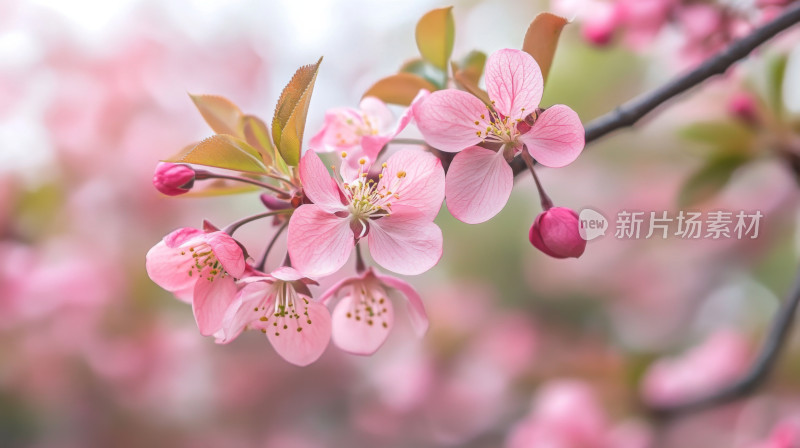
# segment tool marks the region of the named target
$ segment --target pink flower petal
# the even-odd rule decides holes
[[[327,308],[319,303],[311,301],[304,303],[302,299],[295,304],[301,317],[297,319],[287,315],[286,317],[271,318],[268,323],[277,323],[276,327],[268,324],[267,337],[277,353],[287,361],[298,366],[305,366],[317,360],[322,354],[330,341],[331,333],[331,317]]]
[[[304,194],[313,201],[313,203],[325,210],[331,212],[339,211],[344,209],[340,199],[339,188],[318,156],[314,151],[308,150],[301,159],[299,165],[299,174],[303,188]]]
[[[361,144],[363,150],[363,154],[372,161],[376,160],[382,148],[407,127],[414,117],[414,112],[422,102],[431,93],[424,89],[419,91],[415,98],[400,118],[393,129],[384,130],[380,130],[378,135],[368,135],[363,137]],[[371,97],[367,97],[362,102],[362,110],[366,111],[363,104]],[[381,102],[384,108],[387,106]]]
[[[236,338],[249,325],[262,317],[264,312],[256,312],[255,309],[263,307],[267,309],[271,309],[275,297],[274,288],[272,281],[262,281],[255,281],[248,283],[235,295],[234,299],[226,312],[221,325],[221,333],[217,337],[217,343],[225,344],[230,342]]]
[[[400,197],[393,204],[408,206],[414,207],[425,216],[433,220],[440,210],[444,197],[445,174],[439,159],[430,153],[418,150],[400,150],[394,154],[386,161],[386,168],[378,186],[379,190],[384,187]]]
[[[429,217],[413,208],[400,205],[392,206],[392,214],[388,216],[370,222],[368,241],[370,252],[374,260],[383,267],[399,274],[410,275],[420,274],[428,270],[438,262],[442,254],[442,233],[438,226],[432,222]]]
[[[197,237],[204,234],[202,230],[186,227],[188,228],[181,228],[174,231],[165,236],[163,240],[168,247],[173,248],[177,247],[188,241],[193,238]]]
[[[341,218],[326,211],[314,204],[306,204],[298,208],[291,217],[288,228],[288,251],[294,267],[304,275],[313,277],[329,275],[341,268],[349,257],[355,243],[355,239],[348,218]]]
[[[502,153],[475,146],[466,149],[455,156],[450,165],[446,178],[446,201],[448,209],[453,216],[465,223],[475,224],[487,221],[501,211],[507,202],[513,187],[513,171],[504,158]]]
[[[343,288],[362,278],[363,278],[363,274],[362,276],[351,277],[347,277],[338,281],[327,290],[319,297],[318,301],[325,305]]]
[[[578,115],[571,109],[564,105],[554,105],[543,112],[537,119],[530,131],[520,136],[520,140],[525,144],[529,153],[536,161],[545,166],[552,167],[563,167],[574,161],[580,154],[584,147],[585,137],[585,131]]]
[[[369,126],[380,134],[387,134],[393,129],[394,115],[387,105],[381,100],[375,97],[369,96],[362,99],[358,107],[369,122]]]
[[[482,138],[478,133],[485,130],[489,124],[489,113],[485,105],[477,98],[469,93],[453,89],[435,91],[417,106],[414,113],[417,126],[428,144],[440,150],[450,152],[457,152],[481,142]]]
[[[243,252],[240,246],[231,236],[224,232],[220,231],[207,234],[207,242],[217,258],[227,272],[235,278],[240,278],[244,272],[246,265]]]
[[[237,292],[237,289],[233,278],[229,276],[222,278],[214,278],[213,281],[206,278],[199,278],[195,286],[193,301],[193,310],[196,321],[201,334],[205,336],[213,335],[216,332],[221,329],[224,317],[228,308],[233,302]]]
[[[386,297],[382,297],[385,301],[381,304],[355,304],[353,296],[346,296],[338,303],[332,314],[332,338],[335,345],[342,350],[357,355],[373,355],[385,342],[394,323],[394,311],[390,300]],[[371,316],[365,306],[380,307],[380,315]]]
[[[303,279],[304,277],[300,272],[295,269],[287,266],[283,266],[276,269],[270,273],[271,276],[277,279],[289,282],[291,282]]]
[[[405,297],[408,307],[410,319],[415,331],[420,338],[427,332],[429,324],[428,318],[421,298],[413,286],[401,279],[380,273],[376,270],[371,270],[378,280],[387,287],[395,289],[401,292]]]
[[[182,255],[180,248],[169,248],[163,239],[146,254],[146,270],[151,280],[162,288],[172,293],[182,301],[190,303],[191,301],[197,277],[188,275],[194,262],[191,256]]]
[[[503,49],[492,54],[487,60],[485,72],[485,78],[488,95],[493,102],[495,110],[503,115],[512,119],[522,119],[529,114],[534,112],[541,100],[543,91],[543,79],[541,71],[534,58],[524,51],[512,49]]]
[[[348,150],[355,147],[359,144],[361,137],[357,131],[364,125],[361,115],[358,111],[348,108],[339,108],[326,111],[322,129],[309,140],[309,149],[316,151],[326,152]]]

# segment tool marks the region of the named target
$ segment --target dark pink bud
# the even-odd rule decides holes
[[[272,210],[282,210],[291,208],[292,206],[289,202],[277,198],[269,194],[265,193],[260,196],[260,198],[263,204],[267,209]]]
[[[558,258],[578,258],[583,254],[586,246],[586,241],[580,236],[578,215],[571,209],[560,207],[554,207],[539,214],[529,232],[529,239],[532,245],[551,257]]]
[[[620,23],[619,18],[619,5],[603,3],[603,6],[593,13],[591,19],[585,20],[581,31],[584,39],[593,44],[599,46],[603,46],[610,43]]]
[[[603,23],[594,23],[590,24],[586,24],[582,29],[582,34],[585,40],[597,46],[604,46],[610,43],[614,35],[615,29],[614,27]]]
[[[192,188],[195,178],[195,171],[187,165],[169,163],[167,162],[159,162],[156,168],[153,179],[153,184],[158,191],[169,196],[175,196],[183,194],[187,192]]]
[[[756,124],[758,120],[757,113],[758,115],[756,100],[753,96],[747,93],[741,92],[736,94],[729,100],[728,107],[729,113],[748,124]]]

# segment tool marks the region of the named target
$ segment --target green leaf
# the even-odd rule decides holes
[[[767,66],[767,84],[766,86],[768,103],[777,117],[783,116],[783,99],[782,91],[788,59],[788,55],[782,54],[768,59]]]
[[[406,106],[410,105],[413,100],[422,88],[431,91],[437,90],[436,86],[419,76],[409,73],[399,73],[394,75],[389,76],[378,81],[366,91],[363,97],[370,96],[376,97],[387,103],[402,105]]]
[[[680,135],[685,139],[696,142],[711,145],[720,152],[746,153],[751,152],[752,145],[755,135],[752,130],[745,125],[736,121],[731,120],[727,121],[700,122],[687,126],[680,131]]]
[[[260,189],[258,186],[246,184],[239,182],[227,182],[221,179],[213,179],[201,184],[197,184],[187,193],[177,196],[180,198],[198,198],[240,194],[253,192]]]
[[[269,129],[263,121],[257,117],[252,115],[244,115],[241,120],[244,137],[248,144],[257,149],[266,165],[270,165],[273,159],[274,151],[270,138]]]
[[[402,73],[408,73],[416,75],[436,86],[436,90],[440,90],[445,88],[447,73],[425,60],[420,58],[415,58],[404,63],[399,70]]]
[[[431,10],[423,16],[417,24],[415,33],[417,45],[421,55],[432,64],[442,70],[447,70],[449,60],[453,50],[455,26],[451,7]]]
[[[188,94],[192,100],[204,119],[214,132],[218,134],[226,134],[233,135],[238,137],[242,137],[241,123],[242,113],[236,105],[224,97],[212,95],[196,95]]]
[[[322,58],[315,64],[307,65],[298,69],[283,91],[278,101],[273,119],[272,128],[273,141],[286,164],[293,166],[297,166],[299,162],[304,129],[310,101],[318,71]]]
[[[720,192],[728,183],[733,173],[739,168],[749,161],[750,157],[740,154],[718,153],[687,179],[680,192],[678,198],[679,207],[693,206],[711,198]]]
[[[492,108],[491,100],[489,97],[487,92],[482,89],[480,89],[473,77],[463,70],[459,70],[456,64],[452,62],[453,77],[457,84],[463,89],[480,99],[487,107]]]
[[[165,161],[175,163],[187,163],[220,168],[244,172],[261,173],[267,172],[266,168],[261,159],[260,153],[246,142],[230,135],[222,134],[217,134],[202,141],[196,145],[189,147],[184,151]]]
[[[800,80],[800,45],[797,45],[790,53],[787,58],[783,75],[783,82],[781,90],[781,98],[785,111],[797,118],[800,116],[800,82],[797,81]]]
[[[487,55],[480,51],[474,50],[470,52],[456,64],[458,70],[462,72],[462,76],[470,80],[473,84],[478,85],[484,69],[487,58]]]
[[[524,38],[522,49],[534,57],[540,67],[545,83],[546,83],[550,68],[552,64],[560,35],[563,28],[569,22],[566,18],[545,12],[537,15],[531,23]]]

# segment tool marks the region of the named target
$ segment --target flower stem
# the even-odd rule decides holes
[[[277,180],[286,184],[294,188],[298,188],[298,187],[295,183],[283,176],[269,173],[264,173],[260,175]]]
[[[362,256],[360,244],[356,244],[355,248],[356,250],[356,269],[357,273],[361,274],[362,273],[366,270],[366,267]]]
[[[426,145],[425,141],[420,139],[400,138],[395,138],[397,139],[393,139],[388,143],[391,144],[400,144],[421,145]]]
[[[553,207],[553,202],[549,197],[544,190],[538,177],[535,171],[533,164],[533,159],[527,151],[523,150],[522,157],[529,169],[534,179],[540,197],[542,209],[546,211]]]
[[[267,258],[278,238],[287,227],[289,221],[287,220],[277,231],[270,241],[268,245],[260,258],[260,259],[255,268],[258,270],[263,271],[267,260]]]
[[[283,195],[288,195],[285,191],[273,186],[250,178],[233,176],[215,173],[204,170],[195,170],[197,180],[214,179],[223,179],[247,183],[261,187]],[[266,175],[269,177],[275,177],[273,176]],[[282,179],[277,179],[280,180],[286,180]]]
[[[223,229],[223,232],[232,235],[237,229],[243,225],[253,221],[267,217],[276,215],[281,214],[285,214],[289,213],[293,211],[292,209],[285,209],[283,210],[271,211],[258,214],[243,218],[239,220],[232,223]]]

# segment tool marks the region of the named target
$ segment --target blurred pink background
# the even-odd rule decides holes
[[[92,1],[0,1],[0,446],[61,447],[127,446],[315,448],[320,447],[496,447],[595,448],[674,447],[754,447],[774,434],[796,442],[800,412],[800,336],[794,335],[769,384],[751,398],[663,426],[642,413],[641,401],[680,400],[736,377],[746,368],[798,266],[797,183],[789,169],[765,150],[735,174],[719,195],[694,206],[692,210],[758,210],[765,215],[758,240],[616,239],[612,233],[591,243],[578,260],[552,260],[530,246],[526,236],[539,207],[532,180],[521,175],[509,205],[494,220],[474,227],[458,222],[443,209],[437,221],[446,235],[444,259],[434,270],[412,280],[427,305],[432,328],[421,342],[408,327],[398,329],[374,358],[360,358],[329,350],[316,364],[300,369],[282,361],[259,334],[247,334],[226,347],[198,335],[190,310],[151,282],[144,271],[144,253],[168,231],[209,218],[224,224],[261,207],[256,194],[205,199],[164,198],[152,188],[151,177],[157,161],[210,134],[186,93],[220,93],[246,110],[269,120],[279,93],[296,68],[324,56],[309,114],[306,137],[318,130],[326,108],[355,107],[366,88],[416,54],[413,27],[422,13],[448,3],[436,1],[269,1],[154,0]],[[540,171],[553,199],[574,210],[589,206],[612,219],[619,210],[678,211],[677,195],[686,178],[702,164],[707,147],[680,137],[678,130],[694,122],[732,119],[726,104],[741,90],[756,91],[770,58],[785,55],[800,43],[795,29],[723,78],[710,82],[645,123],[598,142],[569,168]],[[578,23],[565,30],[542,104],[567,103],[587,122],[693,64],[695,56],[673,57],[680,48],[668,31],[641,45],[592,46]],[[527,26],[538,12],[555,8],[546,1],[455,1],[456,54],[520,46]],[[245,241],[263,241],[267,227],[255,225],[241,231]]]

